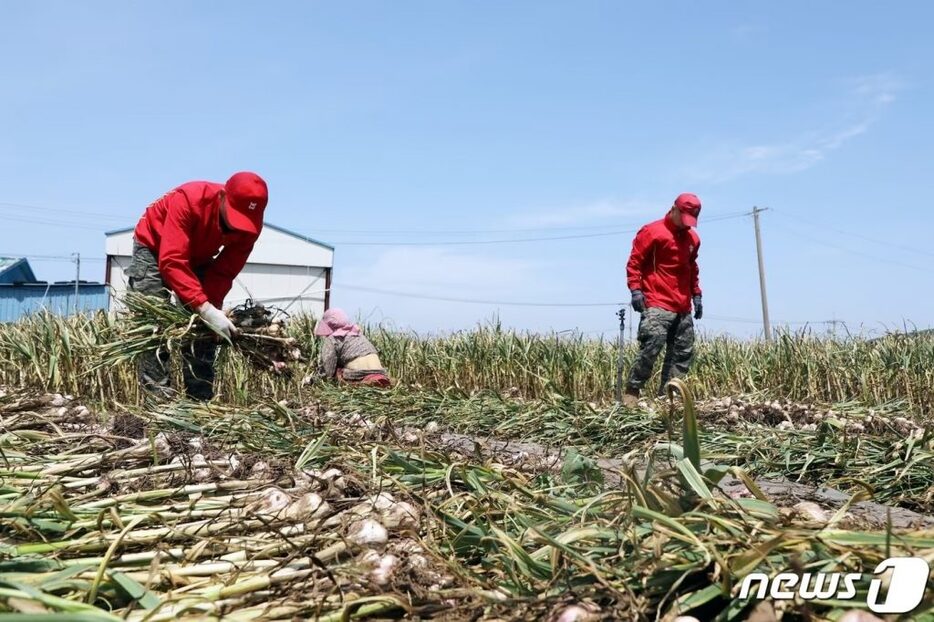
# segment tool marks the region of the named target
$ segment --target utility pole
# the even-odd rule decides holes
[[[754,207],[751,213],[754,221],[755,234],[758,262],[760,288],[763,322],[765,339],[771,342],[772,336],[769,315],[766,288],[764,260],[763,253],[760,229],[759,214],[769,208],[762,208]]]
[[[630,343],[633,341],[633,322],[630,321],[628,335]],[[630,302],[628,305],[630,312],[631,317],[635,318],[635,312]]]
[[[79,287],[80,281],[80,253],[72,253],[75,258],[76,269],[75,284],[75,298],[74,309],[76,316],[79,312],[79,305],[80,291]]]
[[[837,330],[838,326],[842,325],[846,330],[846,324],[845,320],[837,319],[834,312],[833,319],[829,321],[831,328],[831,335],[832,339],[837,339]]]
[[[617,403],[621,403],[622,397],[623,371],[624,355],[624,341],[625,319],[626,309],[624,305],[616,312],[619,319],[618,353],[617,370],[615,388],[615,398]]]

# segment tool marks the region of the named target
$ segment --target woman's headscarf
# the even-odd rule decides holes
[[[330,336],[339,337],[353,335],[360,335],[361,331],[358,325],[352,323],[344,311],[338,308],[333,308],[326,311],[316,325],[314,332],[315,336],[324,337]]]

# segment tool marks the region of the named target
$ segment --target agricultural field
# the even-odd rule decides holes
[[[267,351],[242,345],[222,351],[217,398],[212,403],[147,402],[136,387],[132,357],[147,347],[183,348],[191,329],[185,316],[162,316],[171,329],[154,334],[149,320],[128,325],[104,317],[36,316],[0,330],[0,620],[321,620],[380,619],[508,620],[872,620],[866,606],[873,569],[886,558],[917,555],[934,564],[934,337],[893,335],[876,340],[816,338],[806,333],[780,335],[773,343],[702,340],[693,373],[663,398],[629,410],[612,403],[617,344],[576,337],[517,334],[491,326],[447,336],[424,337],[371,327],[367,331],[398,384],[388,391],[307,382],[315,354],[312,321],[299,317],[288,325],[289,342],[305,354],[282,373],[264,373],[249,362]],[[743,578],[757,572],[773,577],[781,573],[863,573],[850,600],[831,590],[814,601],[743,595]],[[914,612],[880,619],[934,620],[931,584]]]

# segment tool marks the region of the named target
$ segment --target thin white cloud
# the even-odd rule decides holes
[[[904,81],[890,73],[883,73],[857,77],[849,81],[854,94],[866,101],[882,106],[892,103],[896,97],[896,93],[904,89],[905,85]]]
[[[903,83],[890,74],[878,74],[859,77],[849,81],[849,99],[847,105],[854,109],[849,115],[849,121],[828,130],[803,132],[791,140],[773,143],[746,145],[728,144],[705,150],[707,154],[687,168],[686,176],[696,182],[723,182],[748,174],[788,174],[803,171],[815,166],[852,139],[867,132],[885,108],[895,101],[898,91],[903,88]]]
[[[622,218],[634,218],[658,211],[659,204],[650,202],[633,200],[623,201],[605,199],[564,208],[519,213],[511,217],[508,222],[510,226],[533,227],[553,227],[570,226],[586,224],[602,224],[609,220],[618,220]]]

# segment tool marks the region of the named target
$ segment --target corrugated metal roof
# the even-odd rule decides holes
[[[37,280],[26,258],[0,257],[0,283],[29,282],[34,282]]]
[[[264,222],[264,228],[268,227],[272,229],[291,236],[301,240],[307,242],[324,247],[330,250],[334,250],[334,246],[325,242],[306,236],[285,228],[273,224],[268,222]],[[134,230],[134,227],[126,227],[124,228],[116,229],[105,232],[105,236],[117,235],[129,232]]]

